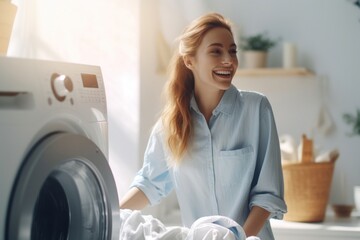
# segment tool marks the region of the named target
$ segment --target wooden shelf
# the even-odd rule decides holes
[[[260,68],[256,69],[238,69],[235,75],[235,76],[240,77],[249,77],[274,76],[313,76],[314,74],[308,70],[304,68],[293,68],[289,69],[279,68]]]

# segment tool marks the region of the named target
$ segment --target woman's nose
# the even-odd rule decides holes
[[[229,54],[224,54],[224,56],[222,60],[222,63],[225,64],[232,64],[234,60],[232,56]]]

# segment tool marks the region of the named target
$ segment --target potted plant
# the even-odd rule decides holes
[[[242,37],[240,43],[240,47],[244,52],[244,67],[247,68],[261,68],[266,67],[266,63],[268,50],[276,45],[276,41],[269,38],[267,34],[265,33],[261,33],[253,35],[246,37]]]
[[[344,119],[347,124],[351,125],[352,129],[352,132],[348,135],[352,136],[356,136],[356,135],[360,136],[360,109],[357,109],[356,114],[354,115],[349,113],[345,113],[343,116]]]

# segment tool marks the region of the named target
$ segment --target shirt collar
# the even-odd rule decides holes
[[[237,96],[238,91],[236,87],[232,84],[229,89],[226,90],[223,96],[218,105],[213,111],[213,115],[217,115],[220,112],[230,116],[233,111],[235,104]],[[201,114],[195,99],[194,93],[193,92],[190,103],[190,107],[194,109],[197,113]]]

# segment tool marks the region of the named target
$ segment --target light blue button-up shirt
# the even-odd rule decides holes
[[[232,85],[224,94],[219,104],[214,110],[209,125],[199,109],[193,96],[191,102],[191,110],[193,125],[193,137],[186,154],[179,165],[172,164],[162,129],[161,120],[156,124],[151,134],[145,154],[143,166],[134,179],[132,186],[142,190],[152,205],[157,203],[175,189],[181,211],[184,226],[190,227],[193,222],[202,216],[219,215],[230,217],[243,226],[252,206],[259,206],[270,212],[272,217],[281,219],[286,211],[286,206],[283,196],[283,179],[278,135],[270,103],[265,96],[258,93],[238,90]],[[263,240],[273,239],[273,234],[268,220],[258,236]]]

